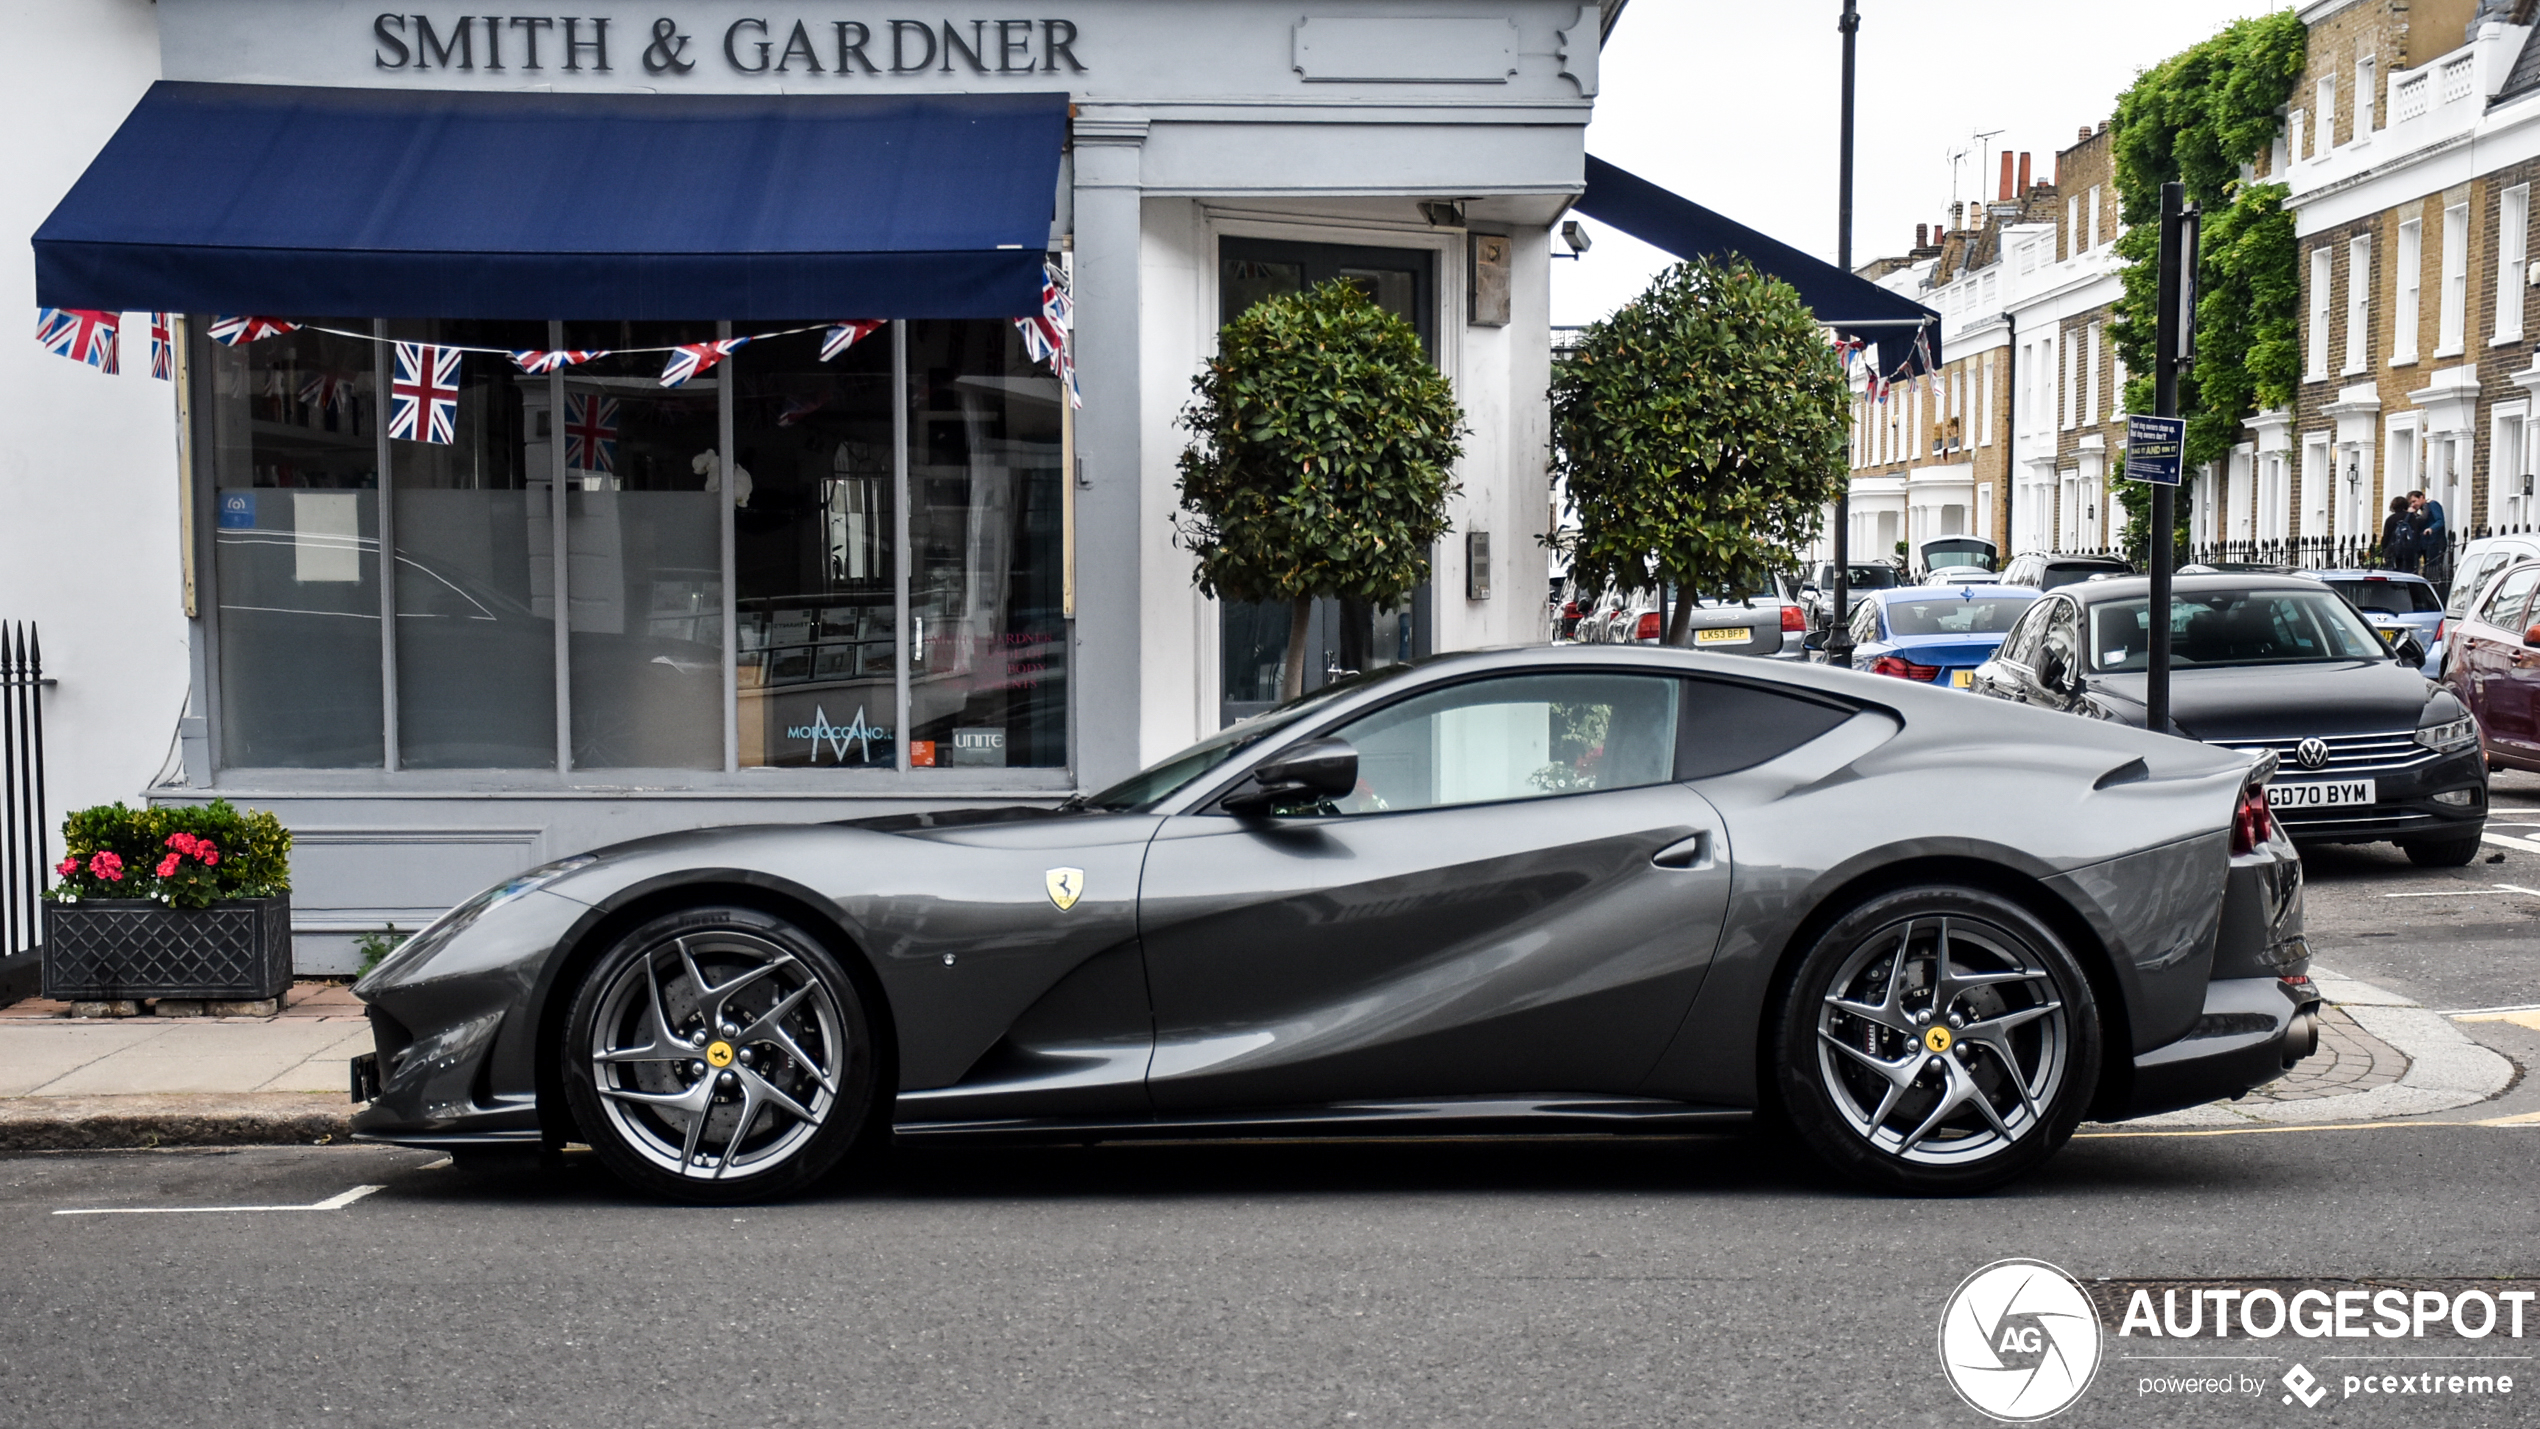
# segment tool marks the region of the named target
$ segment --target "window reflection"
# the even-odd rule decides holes
[[[750,491],[735,511],[739,761],[742,766],[889,768],[896,766],[895,559],[892,547],[893,433],[890,340],[887,330],[872,334],[826,363],[819,361],[822,332],[751,343],[728,360],[735,386],[736,464],[751,475]]]
[[[721,366],[672,389],[659,385],[666,354],[622,350],[714,340],[712,323],[565,323],[565,347],[622,352],[565,370],[571,763],[578,768],[722,768],[722,574],[719,504],[727,499],[718,454],[718,391],[730,372]],[[728,486],[746,503],[751,478],[737,470]]]
[[[1061,391],[1058,379],[1029,359],[1011,322],[942,322],[910,325],[908,339],[911,415],[909,468],[910,532],[913,546],[910,763],[917,767],[1063,767],[1067,670],[1061,590]]]
[[[232,767],[382,767],[384,760],[381,617],[377,557],[377,412],[372,343],[305,329],[234,348],[192,338],[214,489],[213,562],[218,604],[222,760]],[[350,332],[368,332],[368,319],[306,319]]]

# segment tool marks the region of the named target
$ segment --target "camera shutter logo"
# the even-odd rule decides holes
[[[2103,1330],[2094,1305],[2077,1281],[2057,1267],[2032,1259],[2007,1259],[1984,1266],[1962,1282],[1946,1304],[1939,1335],[1940,1358],[1947,1378],[1960,1397],[1981,1413],[2004,1422],[2031,1422],[2055,1416],[2076,1402],[2089,1385],[2101,1359]]]
[[[2307,737],[2300,742],[2296,750],[2297,761],[2306,769],[2320,769],[2328,763],[2330,751],[2324,739],[2317,737]]]

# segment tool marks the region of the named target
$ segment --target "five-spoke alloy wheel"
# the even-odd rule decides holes
[[[873,1099],[872,1041],[866,1010],[851,979],[820,941],[789,922],[750,908],[708,908],[672,914],[633,930],[600,958],[581,982],[568,1015],[561,1071],[575,1118],[596,1152],[622,1177],[660,1195],[718,1204],[751,1200],[795,1190],[832,1166],[856,1139]]]
[[[1778,1090],[1792,1126],[1815,1153],[1839,1169],[1890,1189],[1923,1192],[1977,1191],[1998,1184],[2036,1165],[2071,1136],[2096,1082],[2102,1049],[2096,1005],[2083,970],[2051,928],[2015,902],[1973,888],[1927,887],[1882,895],[1834,922],[1806,953],[1782,1009],[1776,1042]]]

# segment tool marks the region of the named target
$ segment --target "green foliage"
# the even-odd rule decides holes
[[[119,803],[75,811],[64,818],[63,835],[68,856],[55,870],[57,882],[45,896],[66,902],[87,898],[147,898],[179,907],[200,908],[220,899],[264,897],[288,891],[291,835],[270,811],[243,812],[223,799],[204,805],[167,805],[133,809]]]
[[[1552,393],[1555,466],[1566,482],[1577,530],[1561,542],[1577,580],[1646,590],[1662,580],[1697,593],[1754,590],[1800,562],[1802,549],[1820,530],[1824,506],[1841,492],[1847,465],[1849,390],[1834,352],[1794,288],[1733,259],[1682,263],[1662,273],[1638,299],[1583,332],[1573,353],[1555,364]]]
[[[1448,529],[1446,503],[1459,490],[1451,470],[1462,454],[1463,414],[1410,324],[1381,308],[1346,279],[1300,293],[1266,298],[1222,329],[1218,353],[1193,381],[1195,399],[1179,419],[1196,437],[1182,455],[1177,540],[1194,554],[1197,586],[1221,600],[1292,602],[1319,597],[1353,597],[1381,605],[1400,602],[1428,577],[1430,548]]]
[[[360,974],[366,975],[376,968],[386,957],[412,936],[411,932],[399,930],[395,924],[389,923],[380,930],[361,933],[354,938],[355,951],[360,955]]]
[[[2111,335],[2128,367],[2127,410],[2155,411],[2154,345],[2156,333],[2160,185],[2177,180],[2204,215],[2198,276],[2197,363],[2179,383],[2179,413],[2189,419],[2184,459],[2192,465],[2217,460],[2228,452],[2246,418],[2261,408],[2290,403],[2297,379],[2299,289],[2293,215],[2283,209],[2284,185],[2242,183],[2239,171],[2272,141],[2306,58],[2307,30],[2289,10],[2236,22],[2215,36],[2144,72],[2119,100],[2112,124],[2116,184],[2127,229],[2118,239],[2117,252],[2128,261]]]

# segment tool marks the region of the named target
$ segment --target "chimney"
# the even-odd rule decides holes
[[[2094,127],[2086,124],[2079,127],[2078,142],[2086,142],[2093,137]]]
[[[2008,202],[2014,198],[2014,153],[2006,149],[2000,156],[1999,192],[1997,201]]]
[[[2018,177],[2017,190],[2018,196],[2025,197],[2032,186],[2031,154],[2023,150],[2018,157],[2017,173]]]
[[[1919,250],[1928,246],[1929,235],[1928,224],[1918,224],[1916,230],[1916,236],[1914,244],[1915,249]]]
[[[1953,231],[1964,230],[1967,205],[1964,201],[1953,201],[1951,212],[1950,227]]]

